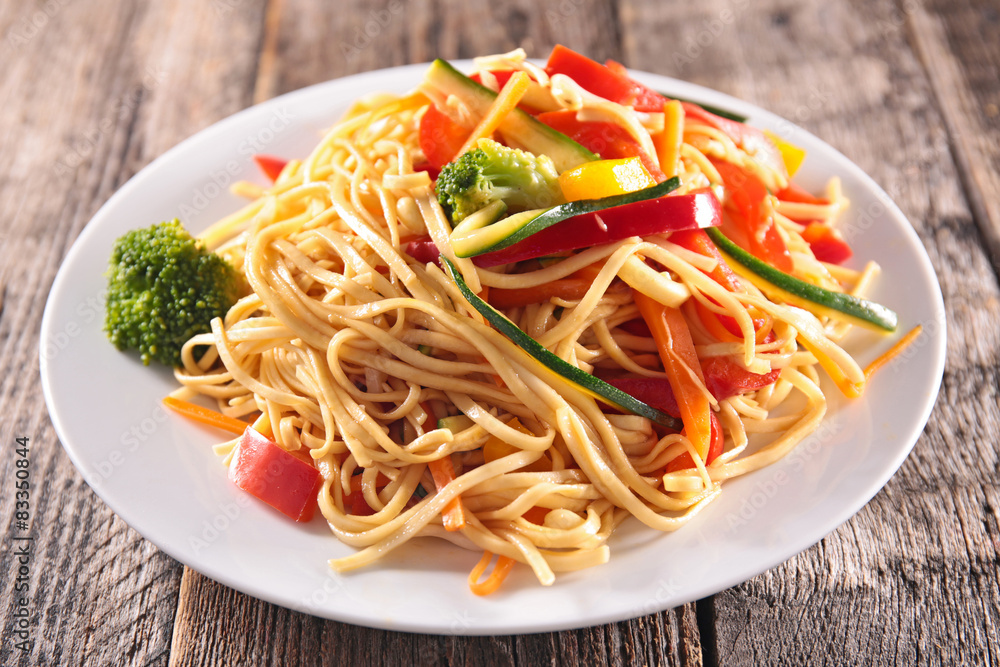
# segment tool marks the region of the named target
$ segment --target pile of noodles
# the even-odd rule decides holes
[[[745,280],[742,293],[731,293],[707,276],[715,261],[672,244],[667,236],[634,238],[586,250],[544,268],[514,274],[506,267],[483,269],[453,256],[448,239],[451,228],[435,197],[428,173],[413,168],[423,160],[417,132],[427,99],[378,95],[358,101],[303,162],[291,161],[272,187],[239,186],[253,201],[201,234],[206,244],[240,268],[250,289],[208,333],[192,338],[184,348],[178,395],[211,397],[226,415],[249,418],[285,450],[307,452],[324,479],[318,505],[337,538],[359,550],[330,564],[340,572],[361,567],[415,537],[435,536],[467,549],[500,555],[528,565],[542,584],[551,584],[555,573],[590,567],[609,560],[608,537],[629,516],[659,531],[677,530],[719,494],[724,481],[776,462],[819,425],[827,408],[815,356],[796,342],[803,337],[834,360],[851,383],[864,383],[864,372],[836,343],[850,328],[771,301]],[[483,321],[439,266],[419,263],[405,253],[407,242],[428,235],[461,272],[472,289],[529,287],[556,280],[601,260],[605,264],[586,295],[578,301],[557,300],[508,310],[504,314],[547,349],[583,370],[619,369],[650,378],[664,378],[652,339],[629,334],[619,326],[639,316],[630,293],[615,276],[629,261],[654,259],[689,296],[683,307],[699,356],[735,355],[754,373],[781,369],[779,380],[762,390],[718,401],[702,386],[725,432],[725,452],[707,467],[684,435],[659,431],[644,417],[613,413],[575,385],[548,370]],[[531,75],[533,94],[552,108],[577,109],[580,118],[619,122],[645,146],[664,123],[664,114],[640,113],[589,94],[565,76],[550,77],[516,53],[480,60],[480,69],[519,69]],[[815,260],[791,218],[832,221],[847,206],[835,178],[828,187],[825,206],[772,202],[774,218],[793,256],[797,275],[831,289],[862,293],[877,270],[873,263],[863,273],[825,265]],[[687,118],[678,169],[683,192],[722,183],[707,154],[751,168],[773,190],[785,187],[784,176],[761,166],[717,129]],[[736,318],[745,340],[720,344],[692,311],[695,303]],[[474,425],[458,432],[437,428],[429,403],[469,417]],[[458,495],[466,511],[466,526],[458,532],[444,531],[441,511]],[[437,491],[427,463],[451,456],[457,479]],[[373,515],[354,515],[344,502],[358,471],[363,496]],[[482,445],[493,436],[509,444],[509,455],[486,462]],[[664,475],[665,465],[682,454],[691,453],[697,467]],[[767,319],[774,342],[757,343],[752,317]],[[748,448],[748,435],[763,432],[765,445]],[[437,100],[461,116],[464,110],[453,100]],[[235,441],[217,447],[228,458]],[[497,88],[487,71],[483,84]]]

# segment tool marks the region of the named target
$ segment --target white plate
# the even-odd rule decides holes
[[[854,266],[875,258],[884,270],[872,297],[898,311],[902,333],[921,323],[926,331],[907,355],[877,375],[862,401],[834,401],[824,426],[780,463],[727,484],[720,499],[682,530],[664,535],[630,521],[613,537],[608,565],[559,576],[552,587],[540,587],[526,567],[518,567],[496,595],[480,599],[470,593],[465,580],[478,556],[433,539],[409,543],[376,566],[338,577],[328,569],[326,560],[352,551],[333,537],[319,517],[308,525],[295,524],[233,487],[210,447],[221,435],[164,411],[159,400],[175,386],[170,371],[143,367],[134,355],[117,353],[102,333],[104,273],[113,240],[128,230],[178,216],[193,230],[201,229],[240,205],[226,187],[237,179],[262,180],[250,158],[256,152],[304,158],[327,126],[359,95],[382,90],[404,92],[416,86],[426,66],[416,65],[368,73],[312,86],[240,112],[172,148],[122,187],[93,218],[71,249],[55,281],[43,317],[40,354],[44,392],[57,433],[83,478],[126,522],[172,557],[227,586],[287,607],[346,622],[387,629],[452,634],[500,634],[558,630],[615,621],[675,606],[728,588],[778,564],[814,544],[858,511],[902,464],[928,419],[942,377],[945,346],[944,306],[931,264],[915,232],[886,194],[853,163],[814,136],[754,106],[698,86],[653,75],[637,76],[657,89],[745,114],[757,126],[774,129],[809,151],[798,182],[818,190],[829,175],[839,175],[853,207],[845,226],[856,252]],[[865,364],[887,347],[887,338],[859,332],[849,346]]]

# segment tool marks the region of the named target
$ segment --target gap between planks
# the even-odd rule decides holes
[[[1000,210],[997,197],[1000,193],[990,191],[995,189],[990,181],[991,169],[986,158],[972,140],[979,122],[966,111],[970,106],[964,98],[963,75],[948,47],[942,24],[930,16],[922,6],[916,5],[909,9],[908,21],[916,52],[920,59],[944,122],[963,192],[989,254],[993,271],[1000,277]]]

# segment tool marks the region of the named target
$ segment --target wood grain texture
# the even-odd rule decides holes
[[[531,2],[419,2],[345,3],[336,7],[307,0],[284,0],[269,7],[265,45],[256,95],[269,96],[352,73],[441,57],[464,58],[522,47],[536,54],[544,54],[558,41],[603,58],[620,57],[615,33],[608,38],[606,27],[617,22],[612,3],[575,2],[549,8]],[[355,628],[331,621],[319,621],[289,610],[268,606],[265,636],[296,636],[308,646],[352,645],[344,655],[363,656],[360,662],[376,664],[576,664],[580,662],[611,665],[632,664],[637,660],[650,664],[699,665],[701,652],[694,604],[647,618],[591,630],[520,637],[475,638],[463,637],[424,637]],[[182,589],[181,604],[174,636],[173,663],[180,665],[228,663],[239,658],[255,664],[272,660],[274,647],[261,641],[233,646],[227,625],[233,620],[226,612],[237,598],[237,608],[255,610],[261,604],[187,570],[184,579],[198,582]],[[498,29],[475,34],[466,27],[486,21]],[[303,654],[313,661],[312,649]]]
[[[185,569],[171,655],[171,665],[267,664],[432,665],[442,664],[492,667],[541,664],[613,666],[638,664],[700,666],[700,648],[689,639],[698,635],[692,604],[676,612],[666,612],[625,622],[567,632],[512,636],[465,637],[454,634],[420,635],[363,628],[312,617],[260,601],[220,585],[191,570]],[[454,631],[461,632],[460,622]]]
[[[721,664],[979,664],[996,662],[996,622],[1000,601],[997,589],[997,544],[996,425],[1000,420],[996,393],[999,344],[995,323],[1000,315],[997,284],[966,194],[979,186],[963,179],[954,147],[966,145],[969,124],[949,123],[934,77],[962,87],[962,78],[930,73],[908,36],[909,9],[892,3],[770,2],[758,3],[704,2],[696,6],[660,5],[654,19],[646,6],[627,10],[636,20],[624,22],[625,49],[631,65],[697,81],[758,103],[804,126],[847,154],[887,190],[911,220],[929,252],[942,283],[949,324],[948,364],[941,397],[928,428],[901,470],[864,510],[817,546],[749,582],[717,595],[708,603],[716,637],[709,647]],[[653,34],[677,46],[678,56],[665,58],[654,50]],[[935,52],[955,54],[955,45],[937,44]],[[690,26],[702,26],[702,41]]]
[[[925,68],[949,134],[952,150],[970,207],[992,257],[994,266],[1000,266],[1000,77],[1000,47],[995,36],[1000,32],[1000,7],[990,3],[964,2],[931,2],[925,7],[916,3],[904,4],[901,11],[905,13],[907,27]]]
[[[0,276],[10,284],[0,319],[0,432],[6,455],[15,436],[31,437],[32,510],[35,560],[31,564],[30,594],[34,611],[31,652],[15,650],[11,622],[15,565],[10,537],[15,532],[12,485],[14,457],[5,455],[0,463],[5,486],[0,505],[4,522],[2,602],[0,606],[0,664],[166,664],[182,568],[124,524],[84,483],[59,444],[49,421],[38,380],[38,329],[46,296],[63,256],[89,219],[120,185],[154,157],[193,132],[249,104],[254,77],[261,20],[250,11],[243,21],[222,15],[214,5],[196,2],[120,3],[113,12],[97,2],[51,2],[0,5],[3,71],[0,77],[0,151],[0,204],[5,212],[0,221],[4,262]],[[212,38],[225,27],[226,42]],[[80,317],[101,316],[92,308]]]
[[[1000,295],[996,275],[1000,244],[1000,111],[998,9],[990,0],[850,2],[846,0],[707,0],[697,3],[595,0],[459,2],[455,0],[322,3],[317,0],[178,0],[120,3],[112,13],[96,0],[0,4],[0,156],[0,285],[0,437],[5,445],[21,434],[31,436],[34,560],[31,577],[34,647],[25,655],[13,648],[13,521],[5,520],[0,565],[0,664],[666,664],[998,664],[1000,501],[997,482],[1000,417]],[[699,603],[617,624],[560,633],[499,637],[425,636],[365,629],[305,615],[252,599],[180,566],[124,525],[86,486],[56,441],[37,380],[38,330],[44,301],[62,257],[98,207],[142,166],[188,135],[254,102],[329,78],[437,57],[460,58],[523,47],[540,56],[558,41],[589,54],[713,87],[764,106],[814,132],[848,155],[888,191],[912,221],[938,272],[947,305],[948,365],[939,403],[913,453],[884,490],[854,518],[815,547],[762,575]],[[0,513],[13,516],[13,496],[4,485]],[[12,476],[13,456],[0,461],[5,481]]]

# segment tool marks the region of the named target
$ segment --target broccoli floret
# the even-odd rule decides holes
[[[454,224],[495,200],[502,200],[511,211],[550,207],[564,201],[558,182],[558,173],[551,159],[545,155],[539,156],[521,150],[504,146],[490,139],[481,139],[475,148],[465,153],[441,170],[435,186],[439,201]]]
[[[221,257],[207,250],[186,231],[177,219],[127,233],[115,242],[107,273],[108,285],[106,304],[105,330],[110,340],[119,350],[134,349],[139,351],[143,363],[147,365],[153,360],[172,366],[179,365],[182,346],[193,335],[210,331],[210,320],[226,313],[239,296],[241,282],[236,271]]]

